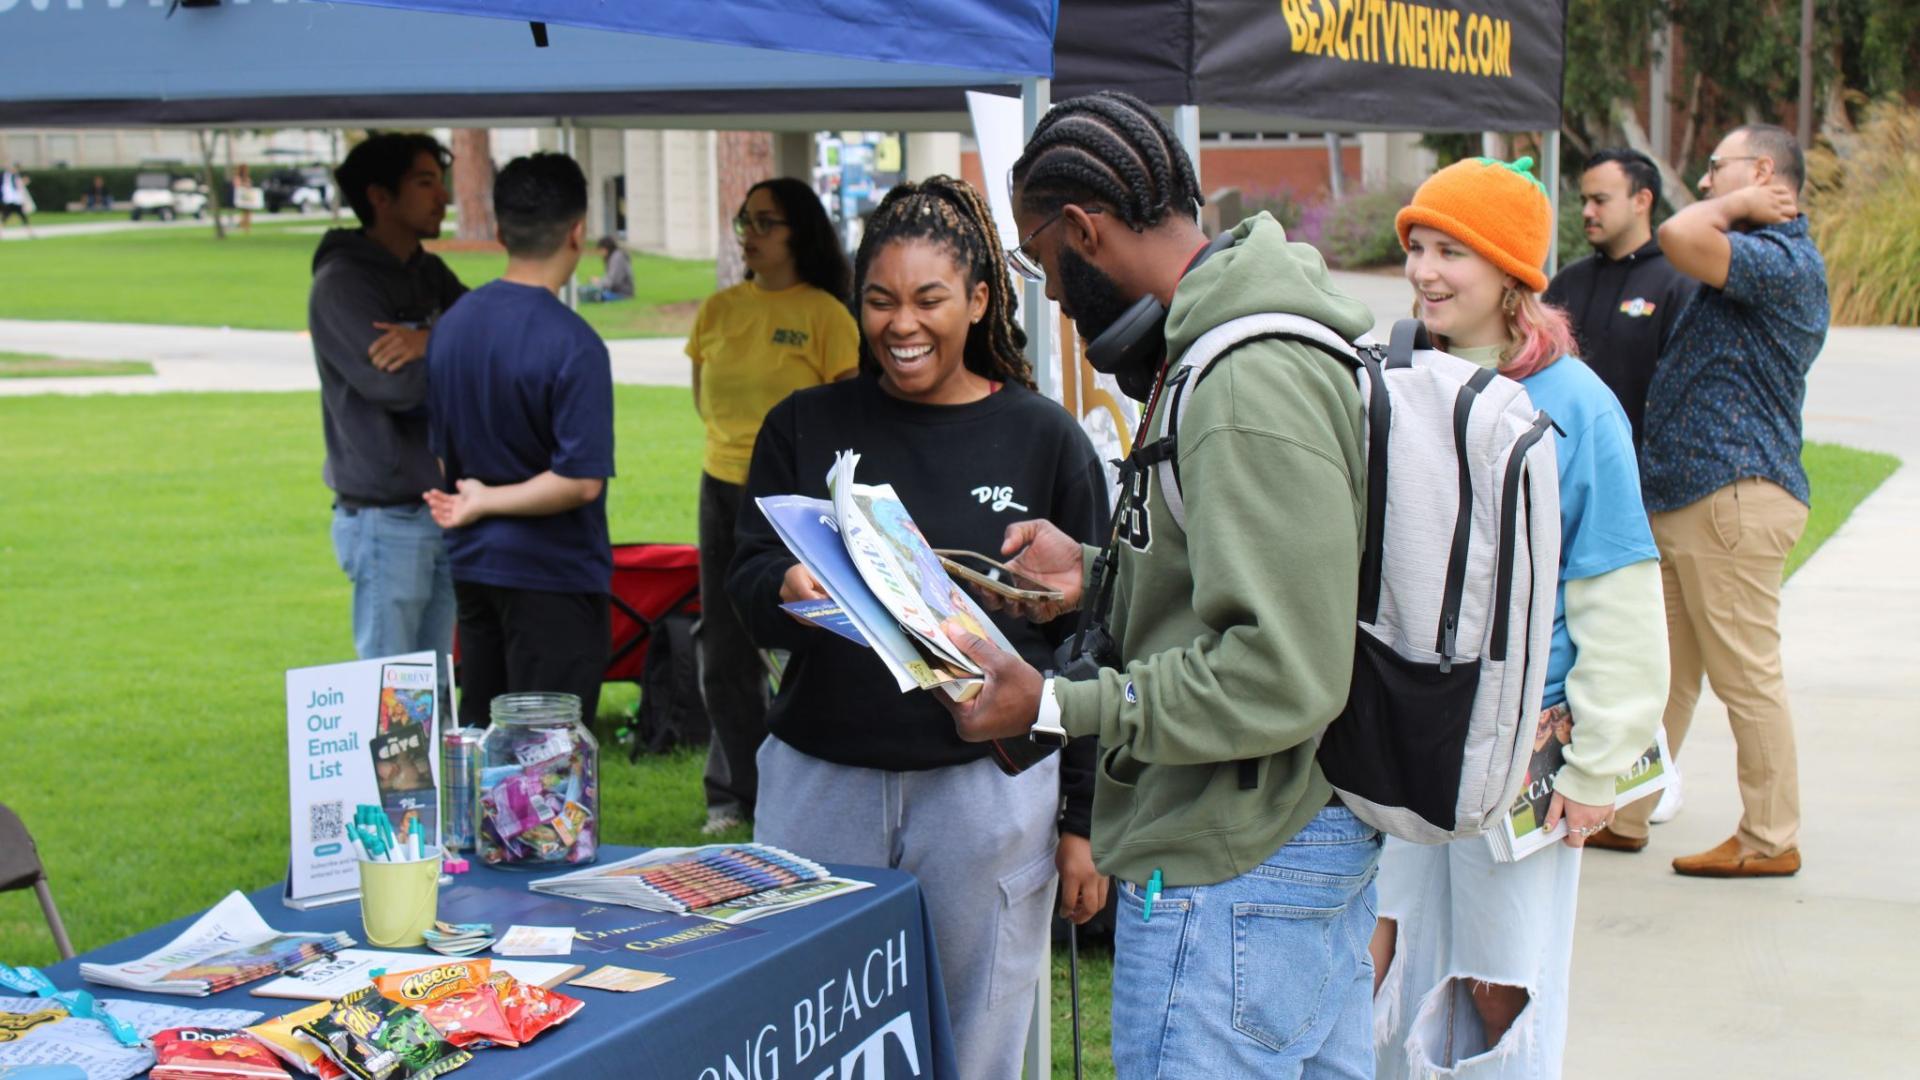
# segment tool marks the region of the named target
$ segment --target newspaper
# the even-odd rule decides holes
[[[145,1073],[155,1062],[149,1045],[122,1046],[98,1020],[71,1016],[63,1006],[42,998],[0,997],[0,1077],[17,1069],[26,1076],[32,1067],[65,1065],[79,1068],[91,1080],[122,1080]],[[144,1039],[169,1028],[192,1025],[231,1029],[256,1022],[263,1014],[256,1011],[229,1009],[198,1009],[121,999],[100,999],[97,1004],[134,1027]]]
[[[902,691],[939,688],[956,700],[969,700],[982,686],[982,671],[948,639],[941,625],[950,618],[1006,652],[1016,651],[997,626],[966,590],[954,582],[890,485],[861,485],[853,480],[860,455],[843,450],[827,478],[833,501],[788,496],[755,500],[780,537],[835,603],[835,610],[789,609],[845,634],[843,623],[850,623],[881,658]]]
[[[243,893],[235,890],[167,945],[134,961],[120,964],[82,963],[79,970],[83,978],[94,983],[158,994],[203,996],[317,961],[355,943],[346,933],[281,933],[268,926]]]
[[[833,877],[823,866],[778,848],[757,844],[724,844],[690,848],[659,848],[621,861],[533,882],[530,887],[533,891],[601,903],[618,904],[645,910],[686,914],[737,924],[871,886],[867,883]]]
[[[1542,711],[1537,722],[1533,756],[1529,759],[1526,781],[1509,811],[1486,836],[1497,861],[1515,862],[1558,841],[1568,835],[1564,815],[1550,832],[1543,827],[1551,801],[1555,779],[1564,762],[1564,747],[1571,741],[1573,721],[1570,709],[1563,703]],[[1672,780],[1666,768],[1668,752],[1664,730],[1657,730],[1655,741],[1616,782],[1615,807],[1622,807],[1665,789]]]

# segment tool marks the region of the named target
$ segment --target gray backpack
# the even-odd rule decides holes
[[[1152,447],[1168,511],[1185,528],[1176,452],[1180,422],[1195,388],[1215,361],[1252,340],[1285,339],[1315,347],[1354,367],[1366,416],[1367,513],[1352,682],[1347,706],[1321,737],[1317,761],[1347,807],[1372,826],[1409,842],[1438,843],[1484,833],[1498,822],[1524,781],[1547,671],[1556,598],[1560,540],[1557,461],[1550,416],[1535,409],[1520,383],[1430,347],[1422,325],[1411,318],[1395,324],[1389,346],[1349,342],[1317,322],[1291,314],[1269,313],[1242,317],[1211,329],[1186,350],[1168,376],[1168,399]]]

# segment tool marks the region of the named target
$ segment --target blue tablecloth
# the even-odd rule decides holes
[[[600,954],[576,949],[570,960],[592,969],[607,963],[670,974],[675,982],[628,994],[565,986],[560,989],[587,1002],[580,1014],[521,1049],[484,1049],[454,1075],[463,1080],[512,1077],[657,1078],[664,1080],[882,1080],[908,1077],[957,1078],[951,1029],[924,902],[917,881],[900,871],[860,867],[829,867],[839,875],[872,882],[875,887],[748,923],[763,934],[683,956]],[[79,962],[122,963],[157,949],[188,926],[199,913],[44,969],[63,990],[84,986],[99,996],[136,998],[192,1007],[246,1008],[277,1016],[304,1003],[252,996],[246,986],[204,998],[160,997],[82,983]],[[275,929],[294,931],[344,930],[364,942],[357,902],[302,912],[281,905],[281,885],[252,892],[251,902]],[[468,897],[477,889],[505,888],[523,894],[530,875],[476,868],[454,879]],[[602,861],[622,859],[643,849],[607,847]],[[424,966],[439,958],[425,949],[420,951]]]

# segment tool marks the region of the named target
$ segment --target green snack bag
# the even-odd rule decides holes
[[[415,1008],[385,999],[371,984],[342,997],[326,1016],[300,1026],[299,1030],[318,1043],[347,1072],[360,1080],[430,1080],[469,1062],[472,1055],[451,1045]]]

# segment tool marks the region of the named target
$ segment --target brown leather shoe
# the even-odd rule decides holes
[[[1730,878],[1792,876],[1801,868],[1801,855],[1795,847],[1774,856],[1762,856],[1756,853],[1743,854],[1737,838],[1730,838],[1707,852],[1675,858],[1672,865],[1676,873],[1687,876]]]
[[[1585,840],[1585,847],[1595,847],[1613,851],[1632,853],[1639,852],[1648,846],[1649,838],[1633,838],[1622,835],[1612,830],[1610,826],[1605,826]]]

